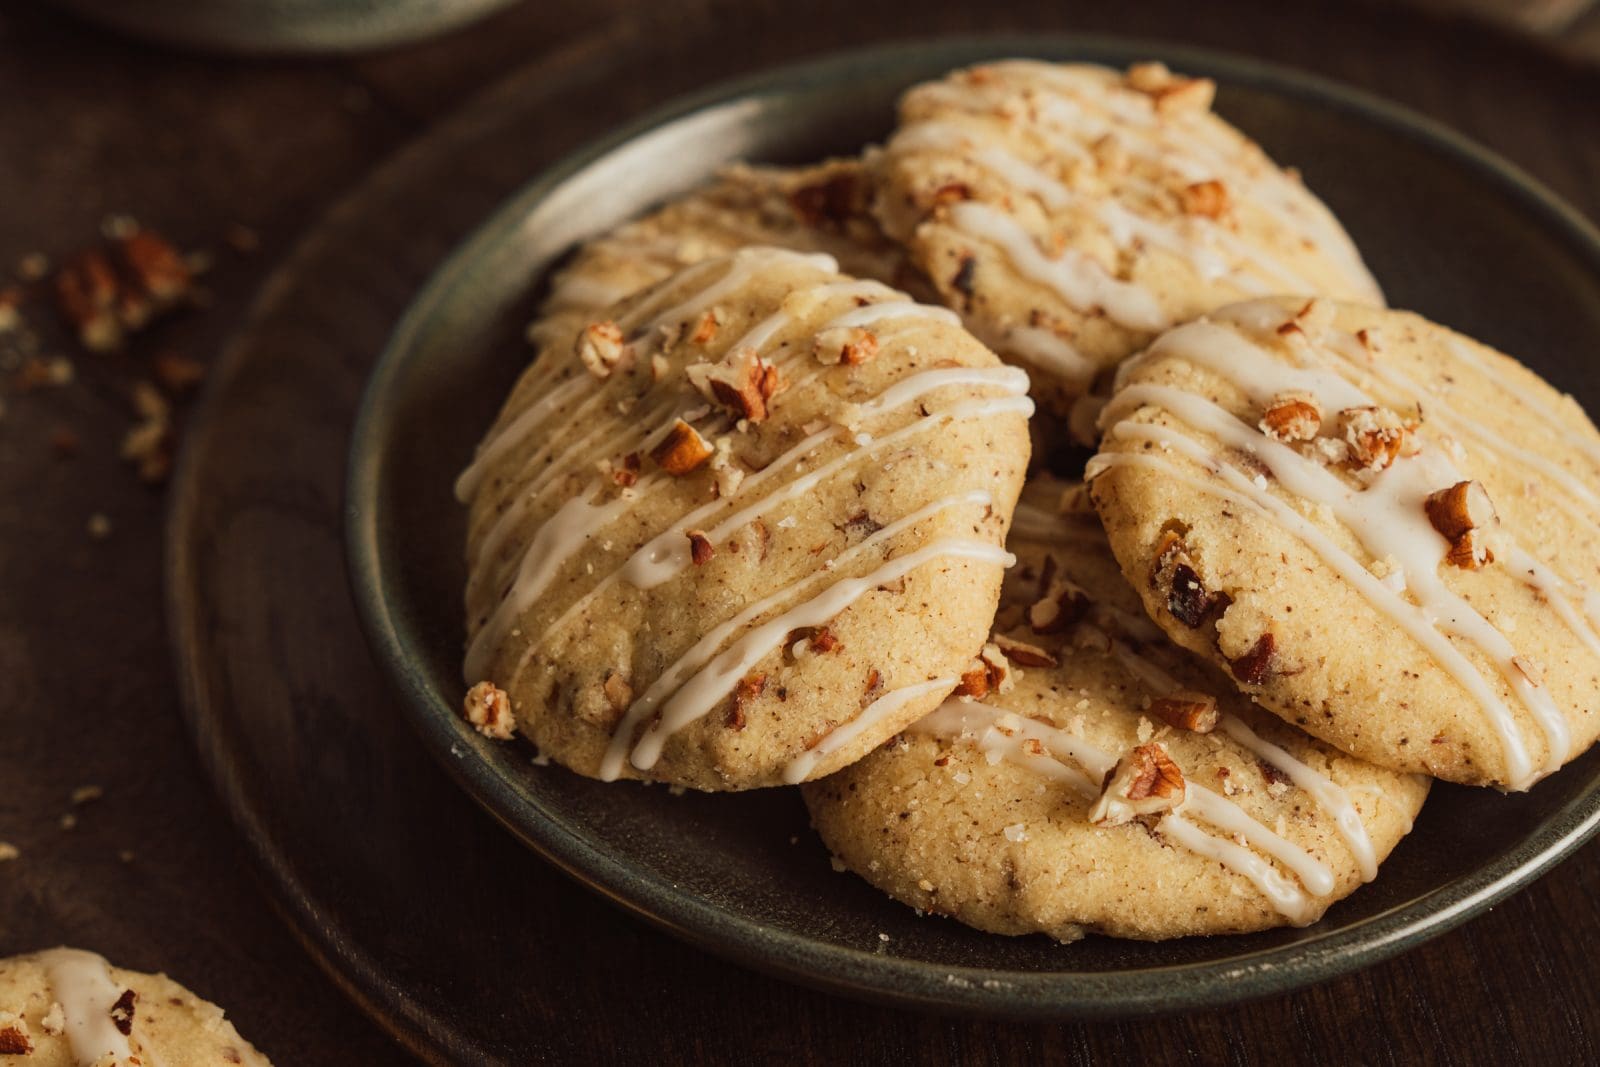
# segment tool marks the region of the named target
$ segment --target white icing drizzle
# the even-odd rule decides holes
[[[626,494],[591,504],[604,483],[596,478],[540,525],[514,564],[515,577],[470,643],[464,665],[468,683],[483,679],[491,654],[513,622],[543,594],[560,570],[598,531],[623,516],[659,479],[650,475]],[[925,372],[903,380],[859,408],[863,417],[878,415],[946,385],[993,384],[1007,392],[1001,403],[981,402],[955,417],[980,417],[1010,409],[1031,415],[1031,404],[1010,399],[1027,391],[1026,374],[1013,368],[953,368]],[[567,464],[552,459],[493,522],[479,547],[478,564],[469,577],[469,596],[481,591],[485,582],[500,580],[498,550],[546,489],[558,483]],[[791,260],[822,269],[831,269],[832,259],[757,247],[735,254],[721,277],[650,321],[652,326],[695,313],[749,280],[754,270],[776,260]],[[458,494],[476,491],[488,463],[504,454],[538,423],[591,383],[581,374],[531,406],[481,448],[478,457],[458,481]],[[721,499],[696,511],[637,551],[623,567],[623,578],[633,580],[643,572],[654,585],[680,572],[689,562],[685,532],[726,501]],[[852,325],[887,319],[914,317],[950,324],[959,322],[952,312],[900,299],[851,309],[829,324]],[[878,283],[849,280],[823,283],[801,292],[808,301],[840,296],[900,295]],[[610,443],[622,450],[646,450],[666,433],[676,419],[659,421],[640,442],[637,426],[630,426]],[[779,311],[754,327],[736,346],[766,344],[791,320],[788,311]],[[797,458],[844,431],[836,426],[808,438],[779,461]],[[822,480],[814,474],[756,507],[765,508],[802,493]],[[741,488],[747,492],[763,482],[765,474],[783,468],[776,463],[746,479]],[[654,294],[628,317],[633,322],[649,313],[662,294]],[[585,447],[590,438],[582,434],[560,454],[564,460]],[[577,406],[573,417],[599,402],[598,390]],[[855,453],[848,453],[824,469],[839,470]],[[548,445],[528,461],[531,466],[548,455]],[[881,438],[876,447],[883,447],[908,433]],[[718,537],[743,522],[715,531]],[[820,368],[801,378],[809,382]],[[649,416],[666,409],[658,404]]]
[[[780,606],[823,576],[853,562],[921,522],[949,508],[961,505],[985,508],[993,498],[985,491],[979,490],[937,500],[902,517],[878,530],[836,557],[824,567],[793,584],[771,594],[707,631],[694,645],[663,671],[647,690],[632,703],[617,727],[602,763],[601,778],[612,781],[621,773],[628,746],[638,725],[651,715],[666,698],[679,689],[692,674],[702,668],[730,637],[768,612]]]
[[[1305,925],[1315,920],[1319,911],[1312,902],[1271,865],[1244,847],[1230,840],[1209,834],[1180,816],[1168,815],[1157,822],[1156,829],[1167,838],[1195,853],[1220,863],[1249,879],[1279,912],[1296,925]]]
[[[1270,214],[1289,234],[1275,246],[1288,247],[1307,237],[1347,276],[1352,296],[1381,304],[1382,295],[1349,238],[1325,206],[1219,121],[1197,115],[1159,116],[1148,97],[1121,85],[1111,72],[1053,67],[1035,62],[1009,61],[986,66],[993,80],[983,82],[938,81],[913,90],[913,100],[981,116],[1027,112],[1026,128],[1046,142],[1055,158],[1090,159],[1086,146],[1110,135],[1124,151],[1188,183],[1223,177],[1236,198]],[[1184,216],[1171,223],[1135,214],[1118,202],[1109,201],[1093,210],[1116,244],[1126,249],[1139,242],[1167,249],[1210,281],[1225,277],[1244,292],[1275,290],[1309,293],[1318,288],[1291,266],[1288,258],[1247,242],[1209,218]],[[1076,197],[1065,183],[948,117],[913,120],[893,138],[890,151],[911,152],[927,150],[957,153],[1053,210],[1072,204]],[[1044,282],[1032,252],[1014,236],[1003,245],[1019,268]],[[1158,203],[1166,197],[1159,185],[1136,175],[1123,175],[1122,186]],[[1086,308],[1095,305],[1079,302],[1062,290],[1071,305]],[[957,219],[951,219],[960,230],[974,231]]]
[[[1465,479],[1440,449],[1425,444],[1416,455],[1400,457],[1362,489],[1352,488],[1323,467],[1240,420],[1218,404],[1192,393],[1159,384],[1123,386],[1102,419],[1112,423],[1149,403],[1263,462],[1289,493],[1327,507],[1375,559],[1393,559],[1414,606],[1386,587],[1384,600],[1375,600],[1364,586],[1375,584],[1362,566],[1338,548],[1333,550],[1370,580],[1357,585],[1370,601],[1420,639],[1421,626],[1466,640],[1491,662],[1543,731],[1547,744],[1542,773],[1549,774],[1570,758],[1573,743],[1565,713],[1513,662],[1517,654],[1507,637],[1439,578],[1439,568],[1448,545],[1429,523],[1423,503],[1429,493]],[[1284,364],[1232,329],[1201,321],[1172,331],[1153,346],[1145,359],[1173,356],[1202,366],[1239,387],[1260,404],[1283,390],[1310,391],[1327,411],[1375,403],[1364,391],[1331,370]],[[1474,666],[1457,654],[1452,672],[1483,704],[1507,754],[1515,788],[1526,788],[1534,779],[1515,723]],[[1556,607],[1559,617],[1589,648],[1600,647],[1600,640],[1566,602],[1566,584],[1531,556],[1513,546],[1512,559]],[[1271,312],[1265,304],[1245,306],[1232,312],[1232,320],[1247,330],[1266,331],[1271,327]],[[1210,468],[1219,464],[1191,441],[1183,450]],[[1140,433],[1164,446],[1175,444],[1181,435]],[[1438,641],[1421,641],[1439,659]],[[1113,430],[1135,432],[1134,424],[1122,422]],[[1471,685],[1460,668],[1471,670]]]
[[[1372,842],[1358,811],[1346,790],[1326,776],[1307,765],[1282,748],[1260,737],[1243,721],[1231,715],[1223,715],[1218,728],[1258,757],[1289,777],[1293,783],[1311,795],[1321,807],[1333,816],[1338,831],[1357,860],[1364,881],[1370,882],[1377,876],[1378,862]],[[1378,797],[1387,798],[1379,787],[1375,792]]]
[[[537,426],[576,397],[585,392],[589,385],[580,374],[556,386],[548,393],[522,411],[510,422],[494,431],[481,443],[471,464],[458,476],[454,489],[457,499],[462,502],[468,501],[481,484],[489,466],[519,443]]]
[[[1102,308],[1111,319],[1131,329],[1153,331],[1165,328],[1169,320],[1153,295],[1147,289],[1116,279],[1095,259],[1069,247],[1056,258],[1047,257],[1032,237],[1020,224],[999,209],[973,201],[963,201],[950,206],[948,218],[958,230],[998,246],[1025,276],[1056,291],[1069,304],[1080,309]]]
[[[61,948],[41,954],[53,999],[60,1004],[63,1012],[65,1033],[74,1058],[81,1067],[92,1067],[108,1055],[125,1063],[132,1055],[127,1037],[118,1030],[111,1017],[111,1011],[124,991],[113,979],[109,962],[97,954],[80,950]]]
[[[786,765],[783,774],[783,782],[793,785],[805,781],[820,762],[849,744],[882,721],[892,717],[913,701],[936,692],[949,693],[957,683],[958,678],[938,678],[892,690],[873,701],[853,719],[830,732],[815,746]]]
[[[1314,798],[1319,805],[1333,817],[1338,831],[1351,850],[1361,870],[1364,881],[1371,881],[1377,874],[1377,860],[1370,838],[1357,810],[1344,789],[1285,750],[1261,738],[1242,721],[1232,715],[1222,714],[1218,728],[1262,760],[1283,773]],[[1124,643],[1113,641],[1112,650],[1118,661],[1159,697],[1180,692],[1184,687],[1155,663],[1135,652]],[[1330,890],[1318,888],[1302,874],[1302,879],[1314,892],[1323,893]]]
[[[1539,424],[1558,431],[1569,444],[1583,452],[1594,463],[1600,466],[1600,443],[1585,435],[1574,433],[1567,427],[1567,421],[1555,407],[1531,389],[1515,381],[1513,375],[1497,373],[1487,360],[1465,343],[1451,338],[1449,343],[1456,358],[1472,367],[1485,377],[1493,378],[1498,387],[1514,396],[1536,416]]]
[[[716,282],[663,311],[657,313],[645,322],[645,330],[697,318],[725,296],[749,282],[757,273],[779,263],[807,266],[832,274],[837,273],[838,263],[829,255],[817,253],[803,253],[767,246],[757,246],[739,250],[725,260],[707,262],[728,264],[728,269]],[[625,333],[633,333],[638,324],[654,307],[647,302],[618,323]]]
[[[987,368],[957,367],[919,372],[899,381],[857,408],[862,419],[874,417],[906,405],[938,389],[955,385],[993,385],[1004,391],[1001,396],[985,400],[963,402],[856,447],[723,520],[706,533],[715,542],[784,501],[795,499],[860,459],[891,448],[939,423],[941,418],[958,419],[979,418],[1011,411],[1031,415],[1032,403],[1023,395],[1028,387],[1026,373],[1011,367]],[[685,531],[703,526],[710,517],[827,443],[846,434],[843,427],[831,426],[809,436],[761,470],[745,478],[736,496],[718,499],[696,509],[640,547],[621,567],[620,578],[641,589],[650,590],[682,572],[691,562]]]
[[[1228,833],[1240,835],[1292,871],[1312,894],[1325,895],[1336,885],[1332,871],[1303,850],[1259,823],[1228,799],[1191,782],[1186,784],[1186,801],[1181,811],[1165,815],[1156,825],[1156,830],[1193,853],[1215,860],[1251,881],[1281,914],[1297,925],[1312,921],[1320,911],[1313,900],[1268,863],[1247,848],[1208,833],[1183,816],[1189,812]],[[1005,760],[1063,782],[1087,798],[1097,797],[1106,774],[1115,766],[1117,757],[1070,733],[1001,707],[955,698],[910,728],[911,732],[946,738],[969,738],[994,762]],[[1035,741],[1046,754],[1028,752],[1026,742]]]
[[[1093,459],[1085,476],[1090,478],[1113,466],[1141,466],[1159,472],[1162,476],[1202,492],[1249,507],[1277,521],[1294,534],[1380,611],[1401,627],[1428,652],[1484,709],[1505,753],[1509,775],[1516,789],[1533,783],[1531,760],[1509,710],[1489,687],[1476,667],[1433,625],[1433,620],[1378,579],[1316,526],[1233,467],[1215,462],[1198,443],[1169,430],[1120,423],[1110,430],[1110,436],[1153,441],[1203,464],[1234,491],[1191,477],[1170,461],[1147,454],[1102,452]]]
[[[751,630],[684,683],[673,697],[661,706],[658,721],[645,732],[632,752],[631,763],[643,771],[655,765],[669,736],[705,715],[759,661],[782,643],[789,632],[798,628],[823,625],[851,606],[862,596],[881,585],[895,581],[922,566],[938,560],[961,559],[1010,567],[1016,557],[988,542],[962,538],[943,538],[888,562],[865,575],[836,582],[824,592]]]

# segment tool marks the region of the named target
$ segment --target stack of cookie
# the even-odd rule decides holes
[[[906,93],[892,138],[858,158],[795,171],[743,168],[585,246],[558,276],[531,336],[539,350],[456,487],[470,509],[466,717],[491,737],[524,736],[573,772],[720,791],[800,784],[823,840],[843,863],[902,902],[994,932],[1158,938],[1308,924],[1366,880],[1412,824],[1433,778],[1518,791],[1563,766],[1600,734],[1600,599],[1584,585],[1600,567],[1600,435],[1575,403],[1509,358],[1411,314],[1388,310],[1352,243],[1323,203],[1211,110],[1214,85],[1147,64],[1122,72],[1016,60],[964,70]]]

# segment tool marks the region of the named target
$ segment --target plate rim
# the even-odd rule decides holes
[[[645,135],[713,108],[829,82],[860,67],[942,53],[960,57],[949,66],[1012,55],[1105,62],[1153,54],[1175,67],[1204,68],[1233,83],[1269,91],[1365,119],[1470,167],[1541,221],[1600,276],[1600,229],[1521,168],[1448,127],[1384,98],[1296,68],[1216,50],[1152,39],[1108,35],[1054,34],[917,38],[829,53],[729,79],[675,99],[564,156],[514,191],[445,256],[407,306],[369,374],[355,415],[345,476],[344,541],[347,576],[364,638],[424,746],[458,786],[524,844],[571,878],[659,928],[722,957],[816,988],[883,1003],[1025,1019],[1120,1018],[1223,1005],[1288,992],[1382,961],[1454,928],[1540,876],[1600,831],[1600,791],[1579,796],[1547,817],[1541,827],[1499,858],[1415,900],[1334,932],[1224,960],[1097,972],[1017,971],[935,964],[822,942],[762,925],[674,887],[644,868],[618,860],[553,819],[478,753],[485,744],[434,693],[400,636],[386,598],[374,503],[383,457],[372,428],[383,420],[388,388],[438,307],[446,302],[472,264],[517,238],[515,224],[576,174]]]

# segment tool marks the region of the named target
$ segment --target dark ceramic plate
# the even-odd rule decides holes
[[[910,84],[976,60],[1019,54],[1121,65],[1153,56],[1220,82],[1217,110],[1260,141],[1276,159],[1296,165],[1347,224],[1395,306],[1412,308],[1514,353],[1600,411],[1600,378],[1587,355],[1600,350],[1600,237],[1573,212],[1505,163],[1429,122],[1325,81],[1256,63],[1169,47],[1036,39],[899,46],[843,55],[741,81],[676,104],[570,158],[526,187],[445,262],[401,322],[373,376],[355,432],[348,487],[348,553],[355,593],[369,638],[422,738],[462,787],[528,845],[595,890],[691,941],[747,964],[830,989],[887,1000],[1017,1016],[1110,1016],[1217,1004],[1290,989],[1382,959],[1449,929],[1545,871],[1600,827],[1600,752],[1590,755],[1524,796],[1441,787],[1378,878],[1308,929],[1147,945],[1094,937],[1074,945],[982,934],[941,918],[922,918],[822,862],[815,847],[791,847],[792,791],[673,798],[664,789],[587,781],[556,767],[531,767],[525,747],[484,742],[458,719],[464,519],[450,486],[529,354],[519,337],[549,266],[576,242],[697,183],[730,159],[795,163],[854,150],[886,134],[896,96]]]

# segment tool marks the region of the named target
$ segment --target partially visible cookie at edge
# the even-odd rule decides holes
[[[1593,590],[1600,565],[1600,437],[1582,409],[1509,357],[1411,313],[1279,298],[1236,305],[1171,331],[1121,369],[1099,456],[1090,465],[1092,493],[1125,574],[1171,639],[1221,666],[1262,706],[1332,744],[1383,765],[1464,783],[1522,790],[1586,750],[1600,732],[1600,601]]]
[[[1067,942],[1090,932],[1150,940],[1308,924],[1376,874],[1378,865],[1409,828],[1427,793],[1428,779],[1385,771],[1321,744],[1255,708],[1216,672],[1165,641],[1124,581],[1079,488],[1035,476],[1024,491],[1009,542],[1020,563],[1009,573],[994,640],[958,696],[855,765],[802,788],[816,829],[846,866],[905,904],[1004,935],[1041,932]]]
[[[1215,307],[1254,295],[1294,292],[1382,304],[1382,295],[1343,228],[1293,171],[1284,171],[1248,138],[1212,112],[1213,82],[1172,73],[1158,64],[1141,64],[1124,73],[1097,66],[1013,60],[973,67],[912,88],[901,101],[899,125],[883,151],[871,158],[876,213],[887,233],[908,246],[911,259],[979,338],[1034,375],[1035,395],[1046,408],[1064,414],[1094,389],[1098,377],[1161,330]]]
[[[697,264],[610,309],[529,368],[457,488],[470,506],[467,679],[500,687],[516,728],[559,763],[590,776],[647,778],[706,790],[743,789],[817,777],[858,757],[941,700],[985,640],[1008,558],[1002,544],[1029,455],[1027,376],[998,362],[946,309],[919,305],[881,283],[839,275],[829,257],[753,247]],[[510,732],[497,701],[479,701],[480,729]]]
[[[831,255],[846,274],[875,279],[924,297],[930,294],[908,264],[901,248],[885,236],[869,211],[870,188],[859,159],[840,158],[797,169],[733,164],[722,169],[714,180],[669,201],[645,215],[585,242],[552,278],[550,290],[528,335],[536,346],[567,336],[607,307],[691,264],[753,246],[770,246]]]
[[[77,1067],[82,1064],[157,1065],[164,1067],[208,1067],[215,1064],[270,1067],[268,1059],[240,1036],[221,1008],[199,997],[163,974],[148,974],[116,968],[94,953],[68,948],[57,948],[0,960],[0,1062],[39,1067]]]

